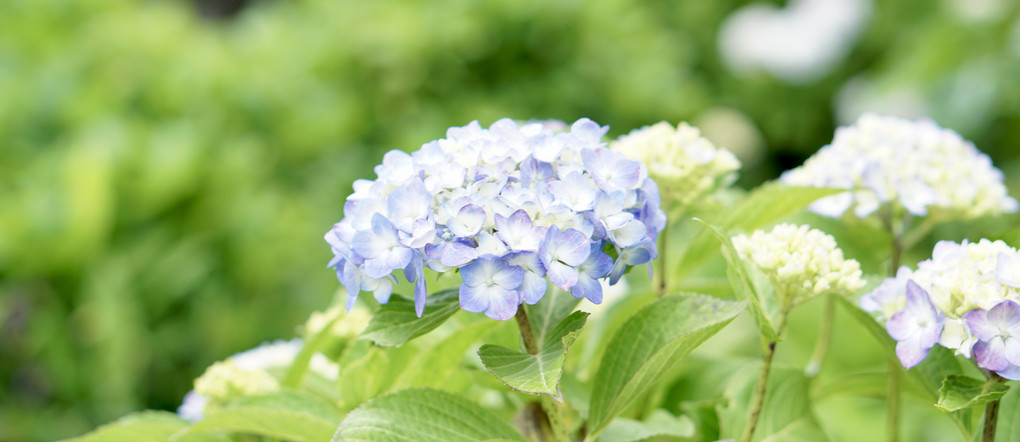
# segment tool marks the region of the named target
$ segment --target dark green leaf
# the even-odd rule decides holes
[[[939,397],[936,406],[944,411],[955,411],[984,404],[999,399],[1010,389],[1008,385],[998,382],[986,380],[980,380],[960,375],[950,375],[945,378],[939,391]]]
[[[678,363],[698,346],[725,326],[745,307],[746,303],[721,300],[703,295],[684,294],[664,297],[650,304],[629,319],[609,343],[596,374],[590,412],[589,433],[596,436],[634,400],[657,381],[666,368]]]
[[[510,387],[518,391],[535,394],[546,394],[561,400],[559,383],[563,370],[566,352],[573,343],[588,317],[588,313],[578,311],[573,313],[554,326],[542,332],[543,337],[537,354],[532,355],[526,352],[512,350],[501,346],[483,345],[478,353],[484,365],[496,377]]]
[[[454,394],[430,389],[407,389],[375,398],[350,413],[339,426],[333,440],[411,441],[426,441],[449,442],[497,439],[522,440],[521,436],[511,427],[490,412],[474,403]]]
[[[451,289],[429,294],[425,309],[421,318],[416,315],[413,301],[395,295],[388,303],[381,306],[361,335],[361,339],[369,339],[382,346],[399,346],[436,328],[459,310],[459,294],[457,289]]]

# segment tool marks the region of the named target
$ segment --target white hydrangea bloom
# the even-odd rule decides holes
[[[186,394],[178,412],[181,417],[193,421],[201,420],[205,409],[210,403],[219,404],[241,397],[265,394],[279,390],[280,386],[278,380],[268,371],[274,369],[285,369],[289,367],[303,347],[303,342],[299,337],[288,341],[281,340],[263,344],[253,349],[231,356],[227,360],[215,363],[206,370],[195,382],[195,388]],[[337,380],[339,373],[339,366],[321,353],[315,353],[309,363],[309,370],[329,380]]]
[[[646,164],[650,176],[670,191],[666,193],[667,197],[675,199],[682,205],[686,205],[709,193],[721,185],[730,184],[736,177],[736,172],[741,163],[730,151],[714,146],[712,142],[703,136],[698,128],[682,123],[675,128],[666,121],[634,130],[611,143],[610,149],[620,152],[629,158]]]
[[[978,308],[987,310],[1004,300],[1020,301],[1020,289],[1011,285],[1011,278],[1017,275],[999,271],[1000,264],[1008,265],[1020,257],[1017,250],[1002,241],[990,241],[982,238],[977,244],[964,240],[961,244],[950,241],[939,241],[933,251],[932,258],[921,262],[911,278],[929,293],[934,305],[950,319],[958,319],[971,310]]]
[[[852,259],[845,259],[832,236],[806,225],[779,224],[768,232],[757,230],[750,235],[737,235],[731,240],[742,258],[750,260],[769,277],[779,296],[797,298],[830,293],[843,296],[857,292],[865,285],[859,263]]]
[[[850,209],[858,217],[867,217],[886,204],[892,203],[917,216],[933,215],[957,220],[1017,211],[1017,200],[1009,196],[1003,182],[1003,173],[993,166],[989,158],[954,131],[942,128],[926,118],[916,121],[865,114],[852,126],[838,128],[832,143],[822,148],[802,165],[783,174],[781,181],[789,184],[854,189],[848,192],[821,199],[811,205],[811,211],[837,218]]]
[[[980,367],[992,370],[1009,379],[1020,379],[1020,366],[1012,365],[998,367],[987,359],[989,352],[996,352],[1000,349],[978,346],[981,334],[985,333],[985,341],[998,337],[1008,340],[1011,320],[1018,318],[1005,312],[1020,310],[1016,304],[1020,304],[1020,252],[1002,241],[982,239],[975,244],[966,240],[961,242],[941,241],[936,244],[931,258],[920,263],[916,271],[903,267],[895,278],[888,278],[873,292],[861,298],[861,307],[866,310],[883,312],[878,319],[888,325],[899,317],[918,313],[911,310],[906,292],[907,283],[912,280],[923,292],[923,297],[933,310],[920,316],[924,322],[939,324],[932,332],[938,344],[968,358],[973,358]],[[916,364],[928,353],[928,345],[910,365]],[[988,327],[1000,327],[999,331],[988,334]],[[892,329],[903,328],[904,324],[896,324]],[[910,347],[901,340],[900,346]],[[1006,347],[1005,352],[1016,351]],[[1017,357],[1012,352],[1008,357]]]

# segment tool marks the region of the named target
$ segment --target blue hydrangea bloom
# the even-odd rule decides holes
[[[999,303],[989,310],[975,309],[965,314],[963,318],[971,332],[979,340],[974,344],[973,351],[974,359],[980,367],[997,372],[1001,375],[1010,379],[1018,380],[1020,373],[1020,304],[1007,300]]]
[[[910,368],[920,363],[927,355],[929,351],[939,340],[945,319],[944,314],[938,312],[926,291],[913,281],[908,281],[906,285],[906,307],[893,315],[886,324],[886,328],[891,337],[898,341],[896,348],[897,357],[905,368]]]
[[[628,268],[646,263],[657,256],[655,242],[665,223],[657,185],[648,178],[647,167],[605,147],[602,139],[607,129],[585,118],[561,132],[541,123],[519,124],[505,118],[485,129],[476,122],[447,130],[446,138],[428,142],[415,152],[390,151],[375,168],[376,180],[358,180],[344,206],[344,217],[324,237],[335,255],[329,264],[348,293],[348,309],[361,291],[370,291],[381,304],[387,302],[397,280],[398,269],[407,281],[413,283],[417,314],[422,315],[427,295],[425,268],[441,273],[459,271],[463,279],[460,291],[462,308],[502,320],[512,317],[521,303],[535,304],[543,298],[550,282],[577,297],[600,303],[602,291],[598,281],[607,277],[614,285]]]

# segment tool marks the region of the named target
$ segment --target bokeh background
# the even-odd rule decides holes
[[[289,337],[310,312],[328,306],[339,283],[325,266],[331,255],[321,236],[338,219],[353,179],[375,177],[371,168],[389,148],[411,150],[475,119],[486,125],[501,117],[574,120],[584,116],[611,127],[611,137],[661,120],[699,124],[712,140],[737,152],[745,164],[738,184],[747,188],[778,175],[829,142],[836,126],[851,123],[865,110],[908,117],[927,116],[971,139],[1005,171],[1017,196],[1020,161],[1020,4],[1009,0],[572,1],[244,0],[192,1],[122,0],[0,0],[0,440],[47,440],[80,434],[130,411],[149,408],[174,410],[196,376],[210,363],[268,340]]]

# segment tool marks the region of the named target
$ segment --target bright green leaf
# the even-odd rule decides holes
[[[936,407],[945,411],[955,411],[984,404],[999,399],[1010,389],[1008,385],[998,382],[976,379],[960,375],[950,375],[945,378],[939,391],[939,397]]]
[[[407,389],[375,398],[350,413],[340,425],[333,440],[412,441],[426,441],[449,442],[497,439],[522,440],[521,436],[511,427],[490,412],[474,403],[454,394],[432,389]]]
[[[1011,388],[1000,400],[1000,407],[995,442],[1014,442],[1020,440],[1020,388]]]
[[[746,303],[726,301],[703,295],[684,294],[664,297],[650,304],[629,319],[609,343],[596,374],[591,404],[589,428],[590,434],[597,435],[632,402],[654,384],[668,367],[679,362],[698,346],[720,330],[745,308]]]
[[[692,437],[695,433],[695,427],[693,421],[685,416],[676,417],[663,410],[657,410],[643,421],[621,418],[615,419],[601,434],[597,440],[601,442],[629,442],[642,440],[658,436],[667,436],[685,438]]]
[[[424,349],[410,362],[394,384],[395,389],[414,387],[423,387],[440,388],[452,374],[457,372],[457,368],[470,347],[500,325],[507,325],[507,323],[492,320],[488,318],[483,319],[462,327],[447,337],[428,348]]]
[[[754,439],[758,441],[811,441],[826,440],[814,416],[810,392],[810,381],[804,374],[802,370],[777,367],[773,367],[769,377],[766,397],[758,423]],[[720,426],[720,438],[739,438],[743,432],[750,412],[749,405],[756,386],[761,363],[753,363],[736,372],[728,384],[724,395],[728,400],[728,405],[719,408]]]
[[[186,427],[190,423],[173,413],[162,411],[146,411],[128,415],[114,422],[102,426],[91,432],[79,437],[68,440],[75,442],[145,442],[149,441],[160,442],[168,440],[173,434]]]
[[[779,339],[766,311],[760,295],[757,290],[744,260],[740,258],[729,236],[726,232],[699,219],[695,219],[703,224],[722,244],[724,255],[728,264],[727,270],[731,285],[738,299],[748,300],[750,304],[750,311],[762,337],[768,341],[775,341]]]
[[[588,313],[579,311],[573,313],[554,326],[542,331],[543,339],[540,343],[538,354],[533,355],[526,352],[512,350],[501,346],[483,345],[478,353],[483,363],[489,371],[501,381],[515,390],[534,394],[546,394],[561,400],[559,383],[563,370],[566,352],[573,343],[588,317]]]
[[[421,319],[416,315],[413,302],[399,296],[392,297],[388,303],[381,306],[361,335],[361,339],[369,339],[382,346],[400,346],[408,341],[431,331],[440,325],[459,310],[459,295],[457,289],[450,289],[428,295],[426,306]]]
[[[846,191],[841,189],[792,186],[774,182],[759,186],[733,207],[720,212],[724,215],[711,221],[725,230],[749,231],[767,226],[803,210],[810,204],[818,199]],[[719,250],[711,246],[713,241],[710,235],[700,234],[687,244],[682,254],[680,275],[686,274],[713,256]]]
[[[525,305],[536,341],[541,345],[547,341],[547,336],[557,324],[573,312],[580,300],[566,292],[553,287],[536,305]],[[553,339],[558,342],[558,338]]]
[[[331,438],[340,419],[336,417],[324,417],[319,413],[280,407],[277,402],[271,406],[251,405],[241,405],[209,410],[201,420],[193,426],[193,430],[224,430],[296,441],[322,441]]]

